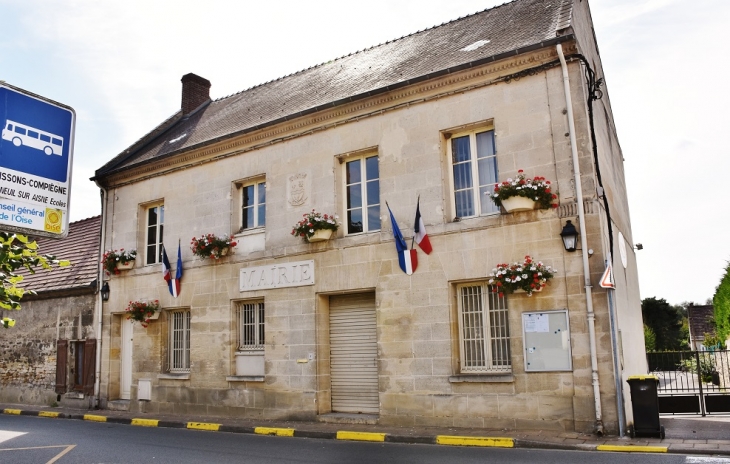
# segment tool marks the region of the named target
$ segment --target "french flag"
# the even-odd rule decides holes
[[[183,272],[182,268],[182,264],[180,242],[178,245],[178,251],[176,271],[176,277],[172,277],[171,267],[164,246],[163,247],[163,279],[167,282],[170,294],[176,298],[180,295],[181,289],[181,280]]]
[[[408,275],[412,275],[416,269],[418,264],[416,250],[413,249],[409,250],[395,219],[392,212],[386,202],[390,214],[395,242],[398,255],[400,268]]]
[[[417,207],[415,219],[414,232],[414,238],[416,243],[428,256],[432,251],[432,247],[423,222],[420,212],[420,198],[419,196]]]

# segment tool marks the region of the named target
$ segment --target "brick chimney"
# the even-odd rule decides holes
[[[188,115],[204,103],[210,100],[209,92],[211,85],[210,81],[192,73],[188,73],[182,77],[182,98],[181,107],[183,115]]]

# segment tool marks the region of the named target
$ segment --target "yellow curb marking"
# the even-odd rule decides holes
[[[21,411],[22,410],[16,409],[4,409],[4,413],[7,414],[16,415],[20,415]]]
[[[281,428],[259,427],[255,427],[254,432],[257,434],[265,435],[284,436],[293,437],[295,429],[289,428]]]
[[[436,437],[436,443],[444,445],[469,446],[491,447],[514,448],[514,439],[510,438],[494,437],[479,437],[457,436],[450,436],[440,435]]]
[[[218,431],[220,427],[220,424],[213,423],[193,422],[187,422],[187,429],[205,430],[210,431]]]
[[[131,424],[132,425],[136,426],[151,427],[157,427],[159,422],[159,420],[150,419],[134,418],[133,417]]]
[[[96,415],[90,415],[88,414],[83,416],[84,420],[99,422],[106,422],[108,417]]]
[[[386,434],[384,433],[359,432],[345,431],[338,431],[336,437],[339,440],[369,441],[374,442],[384,442]]]
[[[41,417],[58,418],[60,413],[56,412],[43,411],[39,411],[38,416]]]
[[[598,445],[596,450],[600,451],[630,452],[663,453],[667,453],[667,447],[655,446],[645,446],[623,445]]]

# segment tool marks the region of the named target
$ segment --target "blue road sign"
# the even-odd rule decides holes
[[[75,119],[75,111],[69,107],[4,83],[0,83],[0,226],[25,233],[55,237],[65,236],[67,232]]]

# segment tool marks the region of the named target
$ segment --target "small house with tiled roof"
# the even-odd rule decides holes
[[[51,270],[36,269],[34,274],[24,269],[18,272],[24,277],[21,286],[37,294],[23,296],[20,311],[4,311],[2,315],[14,318],[17,322],[12,329],[0,330],[0,401],[7,403],[19,403],[48,405],[54,403],[78,406],[94,406],[93,399],[96,364],[96,347],[98,328],[93,325],[98,296],[97,287],[99,267],[101,215],[70,223],[68,237],[61,239],[40,237],[36,239],[39,252],[70,261],[71,267],[55,267]]]
[[[181,109],[98,169],[93,179],[103,188],[104,249],[137,249],[135,266],[109,278],[111,297],[103,307],[101,405],[135,411],[183,412],[244,417],[516,429],[536,427],[604,433],[622,431],[633,422],[625,378],[645,371],[641,310],[623,163],[587,0],[514,0],[215,100],[210,97],[212,82],[194,74],[183,75]],[[542,185],[548,209],[536,208],[530,195],[517,211],[488,195],[501,182],[519,182],[522,175]],[[160,309],[143,325],[125,319],[128,302],[159,302]],[[510,287],[524,280],[526,291],[508,292],[498,264],[515,263],[524,271],[510,276]],[[342,223],[328,238],[314,231],[325,227],[316,212]],[[614,289],[601,288],[602,274],[612,260]],[[161,270],[167,259],[170,281],[182,272],[178,283],[164,281]],[[548,266],[555,272],[551,279],[541,272]],[[224,240],[210,245],[210,233]]]
[[[690,342],[690,348],[693,350],[701,350],[706,349],[704,342],[706,335],[712,336],[716,335],[716,329],[714,321],[714,309],[713,305],[697,305],[691,304],[687,307]]]

